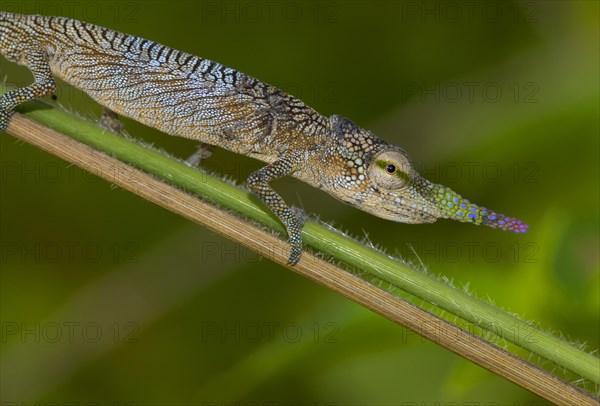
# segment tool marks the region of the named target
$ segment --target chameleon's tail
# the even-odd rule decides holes
[[[518,233],[523,233],[527,231],[528,225],[517,219],[500,214],[481,206],[472,203],[449,188],[442,185],[433,184],[426,181],[430,190],[429,197],[441,212],[443,218],[447,218],[463,222],[486,225],[491,227]]]

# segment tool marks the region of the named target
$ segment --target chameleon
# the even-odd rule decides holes
[[[0,10],[0,54],[10,61],[26,66],[33,74],[34,82],[30,85],[9,91],[0,96],[0,131],[6,131],[16,105],[55,93],[57,77],[82,90],[101,105],[115,113],[135,120],[170,135],[191,139],[263,161],[267,164],[249,175],[246,184],[286,227],[290,245],[289,264],[296,265],[303,251],[302,236],[304,216],[289,206],[270,185],[271,180],[290,175],[324,191],[341,201],[381,218],[403,223],[429,223],[444,218],[521,233],[527,231],[528,225],[519,220],[476,205],[447,187],[427,181],[415,170],[407,152],[357,125],[349,119],[336,114],[325,117],[297,98],[250,76],[216,62],[189,54],[152,41],[70,18],[17,14]]]

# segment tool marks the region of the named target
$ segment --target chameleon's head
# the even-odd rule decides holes
[[[323,182],[328,192],[343,201],[379,217],[405,223],[428,223],[440,218],[448,218],[460,221],[486,225],[496,228],[518,232],[525,232],[528,226],[515,218],[510,218],[469,202],[450,189],[441,185],[434,184],[423,178],[415,171],[406,152],[396,146],[388,144],[371,133],[357,126],[348,119],[338,116],[332,116],[329,120],[329,129],[333,143],[328,155],[330,171],[324,176],[328,179]]]

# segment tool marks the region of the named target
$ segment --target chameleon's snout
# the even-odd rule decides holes
[[[406,152],[397,147],[378,140],[377,151],[371,156],[355,158],[343,162],[344,170],[337,187],[331,189],[330,193],[344,201],[382,218],[405,223],[429,223],[441,218],[446,218],[521,233],[527,231],[528,225],[515,218],[508,217],[472,203],[447,187],[433,183],[421,177],[414,168]],[[350,140],[355,140],[357,136],[350,135]]]
[[[463,222],[486,225],[495,228],[519,233],[523,233],[527,231],[528,225],[517,219],[512,217],[508,217],[472,203],[449,188],[442,185],[434,184],[424,179],[423,178],[421,183],[424,190],[423,195],[438,208],[442,218],[447,218]]]
[[[371,211],[377,215],[397,221],[416,223],[431,222],[439,218],[446,218],[469,223],[486,225],[495,228],[521,233],[527,231],[528,225],[517,219],[500,214],[472,203],[449,188],[442,185],[435,184],[421,177],[414,169],[406,153],[398,148],[394,147],[388,147],[374,157],[368,171],[369,177],[378,191],[376,195],[378,200]]]

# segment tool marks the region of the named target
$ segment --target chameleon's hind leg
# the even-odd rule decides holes
[[[124,130],[124,123],[121,121],[116,113],[106,107],[102,107],[102,114],[101,118],[99,122],[100,126],[114,133],[118,134],[122,134]]]
[[[0,96],[0,131],[5,131],[8,126],[10,119],[16,107],[21,104],[53,93],[56,89],[56,84],[53,78],[48,62],[47,55],[44,51],[38,50],[24,52],[25,56],[26,65],[32,73],[34,78],[34,83],[28,86],[10,91],[5,93]]]
[[[186,159],[186,164],[190,166],[196,166],[203,160],[209,158],[212,154],[214,149],[213,145],[202,142],[198,144],[196,152]]]
[[[303,162],[299,155],[292,155],[290,156],[285,156],[253,173],[248,177],[247,182],[248,187],[267,205],[286,227],[288,234],[291,247],[291,252],[288,261],[289,264],[294,265],[298,263],[302,252],[302,235],[301,233],[304,219],[287,206],[283,199],[270,187],[269,182],[275,179],[291,174]]]

